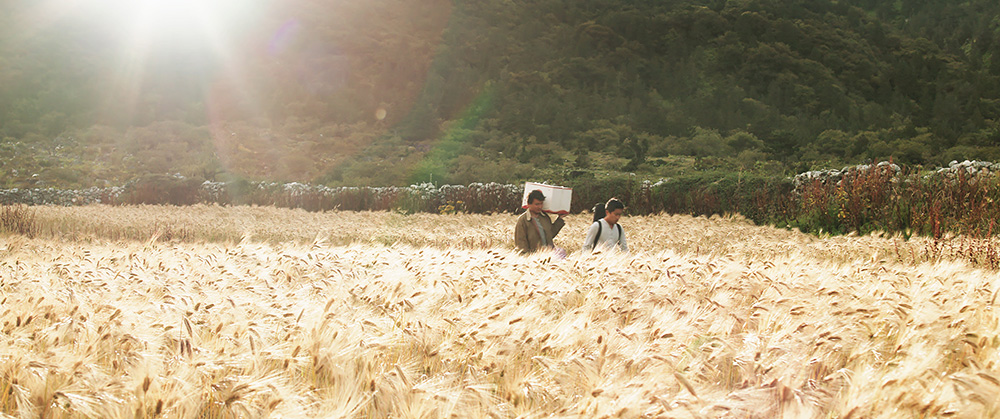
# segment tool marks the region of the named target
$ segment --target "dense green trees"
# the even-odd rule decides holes
[[[892,157],[909,164],[942,164],[942,158],[989,158],[997,154],[986,138],[996,138],[998,109],[992,106],[999,94],[996,71],[983,64],[985,38],[994,38],[999,27],[980,13],[997,7],[984,2],[956,5],[940,1],[883,10],[883,4],[777,1],[624,3],[598,0],[585,2],[526,2],[497,9],[459,2],[449,31],[463,31],[468,53],[448,57],[494,79],[497,100],[490,116],[499,121],[502,132],[539,144],[550,143],[578,155],[581,148],[612,153],[630,161],[617,169],[637,170],[647,150],[662,156],[676,154],[727,159],[733,166],[740,166],[738,157],[780,161],[788,169]],[[481,51],[473,48],[499,38],[508,43]],[[928,18],[946,10],[950,20],[939,22]],[[740,145],[739,138],[754,138],[753,145]],[[735,148],[722,139],[737,135]],[[490,22],[486,25],[464,26],[462,22]],[[570,167],[579,159],[565,159]],[[912,14],[919,22],[905,19]]]
[[[449,1],[378,0],[369,2],[298,0],[260,8],[258,14],[230,22],[232,41],[228,50],[148,51],[145,61],[124,65],[122,41],[71,12],[55,17],[28,3],[1,0],[0,32],[0,139],[3,186],[26,185],[33,173],[53,184],[87,185],[98,179],[121,181],[150,171],[210,177],[235,175],[266,179],[385,185],[418,182],[514,181],[530,177],[553,180],[623,171],[654,178],[707,167],[779,173],[886,158],[913,165],[940,165],[952,159],[1000,159],[1000,57],[993,56],[1000,43],[1000,5],[984,1],[877,2],[866,0],[619,1],[615,0]]]

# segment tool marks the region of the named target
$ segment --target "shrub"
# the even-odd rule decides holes
[[[705,172],[658,182],[650,186],[650,212],[662,211],[672,213],[709,216],[715,214],[739,213],[759,224],[786,217],[792,213],[792,203],[790,199],[792,186],[791,182],[781,177],[752,175],[736,173]]]
[[[202,182],[198,180],[175,176],[161,175],[148,175],[141,178],[127,188],[122,197],[122,202],[128,204],[156,204],[191,205],[200,201],[200,194]]]

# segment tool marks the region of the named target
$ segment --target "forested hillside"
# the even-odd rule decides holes
[[[907,165],[942,165],[953,159],[1000,160],[1000,57],[992,56],[1000,42],[1000,4],[984,1],[654,1],[566,0],[501,1],[327,0],[251,1],[232,4],[201,30],[179,13],[173,34],[163,23],[141,25],[112,0],[27,2],[0,0],[0,187],[51,186],[75,187],[119,183],[147,174],[179,173],[192,178],[300,181],[340,185],[400,185],[430,180],[436,183],[512,182],[529,178],[553,180],[630,172],[647,179],[711,169],[779,174],[888,158]]]

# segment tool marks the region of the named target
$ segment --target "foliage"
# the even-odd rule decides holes
[[[786,178],[763,176],[741,173],[714,173],[710,172],[679,177],[659,182],[651,187],[651,201],[656,203],[655,210],[673,213],[696,215],[731,214],[738,213],[758,223],[763,223],[793,215],[792,207],[794,198],[791,193],[791,184]]]
[[[907,235],[918,234],[940,238],[946,234],[958,234],[974,237],[989,237],[995,234],[995,221],[1000,215],[996,202],[1000,202],[1000,180],[990,171],[971,172],[960,166],[955,170],[924,174],[910,170],[897,174],[878,166],[853,171],[839,181],[827,182],[817,179],[805,185],[797,191],[796,205],[791,217],[772,219],[776,224],[799,228],[805,231],[838,234],[853,232],[864,234],[880,231],[901,232]]]
[[[75,14],[26,31],[38,11],[32,3],[4,2],[7,35],[0,38],[0,187],[85,187],[121,184],[147,175],[178,174],[216,181],[231,176],[263,181],[324,183],[333,186],[403,186],[415,183],[466,184],[477,182],[515,183],[562,170],[678,177],[656,161],[677,155],[695,157],[704,168],[771,174],[890,158],[909,165],[943,164],[952,159],[1000,159],[1000,59],[995,58],[998,5],[980,0],[956,4],[940,0],[908,3],[821,0],[816,2],[623,2],[600,0],[578,3],[549,0],[525,3],[382,0],[361,3],[297,0],[247,21],[232,34],[246,46],[229,52],[229,66],[213,60],[193,69],[168,51],[151,51],[134,83],[115,79],[116,41]],[[256,48],[262,38],[273,41],[269,48]]]
[[[136,63],[140,79],[118,79],[116,37],[71,11],[43,26],[34,18],[40,11],[33,4],[5,1],[0,52],[0,187],[45,191],[49,188],[84,188],[112,203],[194,203],[277,205],[315,210],[341,209],[433,212],[461,200],[469,212],[516,211],[517,191],[488,196],[472,185],[515,185],[526,180],[542,180],[574,187],[574,212],[617,195],[634,213],[743,214],[754,221],[836,233],[888,230],[937,235],[950,231],[992,235],[993,180],[918,178],[920,168],[953,160],[1000,158],[1000,61],[993,53],[1000,41],[999,5],[985,1],[882,3],[863,0],[799,2],[624,2],[614,1],[464,2],[393,0],[322,3],[315,0],[296,0],[245,21],[231,34],[240,46],[227,53],[228,63],[208,59],[196,67],[167,50],[150,51],[146,61]],[[888,182],[882,174],[862,173],[838,183],[818,183],[792,192],[784,176],[811,169],[886,159],[911,167],[904,180]],[[4,194],[32,202],[50,193],[18,194]],[[100,189],[125,184],[121,193]]]
[[[161,175],[148,175],[128,186],[119,198],[122,203],[129,204],[155,204],[190,205],[198,202],[201,182],[195,179]]]

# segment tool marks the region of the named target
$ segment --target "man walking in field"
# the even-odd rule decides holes
[[[542,209],[545,198],[544,194],[539,190],[533,190],[527,196],[527,211],[518,218],[515,227],[515,246],[522,253],[534,252],[542,248],[553,248],[553,239],[565,225],[562,214],[558,216],[557,220],[553,223],[550,219],[549,215],[544,213]]]

